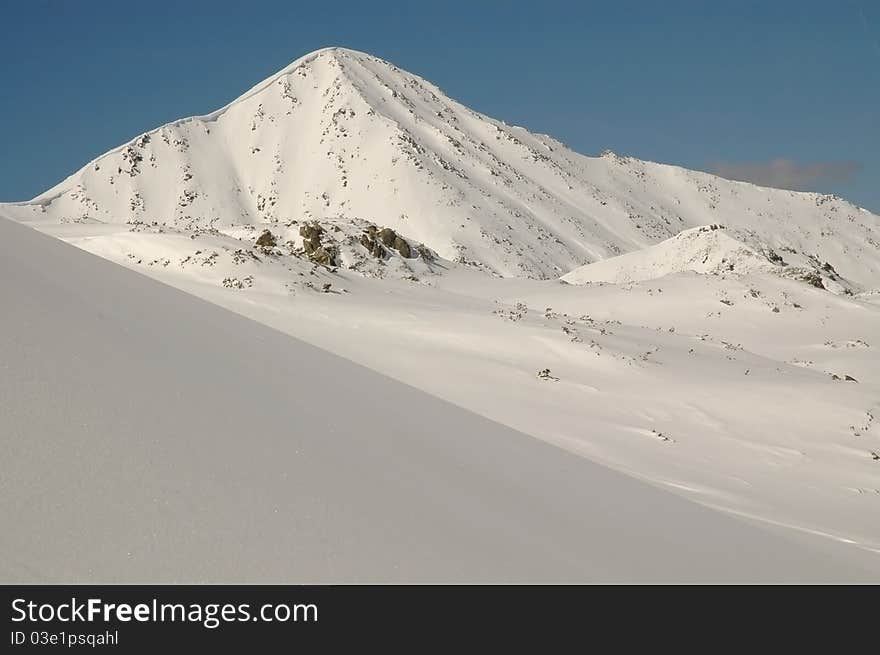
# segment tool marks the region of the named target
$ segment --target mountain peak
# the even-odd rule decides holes
[[[14,211],[23,220],[144,224],[183,230],[226,229],[239,225],[270,226],[333,219],[386,227],[452,261],[503,276],[556,278],[575,268],[666,240],[687,228],[716,222],[773,236],[774,243],[828,261],[850,279],[867,283],[880,277],[880,224],[842,199],[744,185],[707,174],[606,153],[598,158],[579,155],[555,140],[480,114],[445,95],[437,86],[373,55],[332,45],[299,58],[216,112],[170,123],[146,133],[94,160],[62,183]],[[837,239],[825,239],[830,225],[837,231]]]

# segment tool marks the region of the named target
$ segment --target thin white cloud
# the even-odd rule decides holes
[[[860,169],[862,165],[851,161],[832,161],[801,163],[789,159],[779,158],[768,162],[744,162],[740,163],[718,162],[711,168],[714,174],[730,179],[751,182],[759,185],[794,190],[808,190],[819,184],[830,184],[850,181]]]

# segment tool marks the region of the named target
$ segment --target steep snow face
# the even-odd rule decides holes
[[[8,214],[25,221],[123,223],[189,230],[226,230],[242,225],[290,226],[295,222],[331,220],[391,228],[415,245],[424,244],[443,258],[499,275],[545,279],[558,277],[577,267],[657,243],[688,228],[715,222],[756,232],[770,247],[807,253],[833,266],[842,276],[864,287],[880,286],[880,228],[877,217],[833,196],[768,189],[609,153],[593,158],[576,154],[557,141],[481,115],[445,96],[436,86],[373,56],[340,48],[329,48],[305,56],[217,112],[172,123],[144,134],[101,157],[31,202],[5,208]]]

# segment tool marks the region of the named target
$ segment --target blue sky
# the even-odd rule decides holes
[[[332,44],[370,52],[435,82],[451,96],[486,114],[557,137],[587,155],[609,148],[624,154],[781,185],[835,193],[880,212],[880,4],[874,0],[719,1],[607,2],[516,1],[362,2],[201,1],[0,0],[0,145],[0,200],[26,200],[59,181],[94,157],[144,131],[174,119],[216,109],[304,53]]]

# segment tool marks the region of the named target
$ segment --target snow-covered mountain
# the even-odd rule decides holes
[[[307,55],[213,114],[187,119],[150,131],[101,157],[31,202],[0,205],[0,216],[16,220],[515,429],[717,508],[880,552],[880,347],[880,217],[834,196],[771,189],[605,152],[596,158],[576,154],[554,139],[486,117],[446,97],[436,86],[370,55],[334,47]],[[283,375],[309,379],[310,369],[290,365]]]
[[[579,266],[635,250],[671,237],[684,229],[715,223],[756,232],[771,248],[798,252],[830,264],[840,275],[860,286],[880,286],[880,224],[877,217],[837,197],[763,188],[684,169],[606,153],[594,158],[576,154],[554,139],[484,116],[447,97],[438,87],[377,57],[342,48],[327,48],[302,57],[223,108],[208,115],[181,120],[155,129],[104,155],[31,202],[8,210],[20,220],[143,224],[172,228],[226,231],[238,225],[279,226],[330,219],[352,225],[350,243],[358,242],[364,224],[390,228],[414,246],[423,244],[443,258],[501,275],[544,279],[558,277]],[[406,258],[420,255],[407,247]],[[362,255],[373,248],[366,241]]]
[[[561,280],[574,284],[594,282],[628,283],[649,281],[678,273],[691,272],[724,276],[740,276],[754,274],[770,274],[804,282],[818,288],[838,293],[853,294],[852,287],[840,277],[830,264],[821,262],[814,256],[806,256],[792,249],[786,249],[784,257],[751,233],[731,232],[718,223],[686,230],[656,245],[580,267],[563,276]]]

